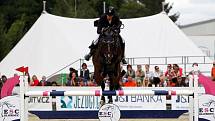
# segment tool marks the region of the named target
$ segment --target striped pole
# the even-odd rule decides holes
[[[120,90],[110,91],[92,90],[88,90],[90,91],[84,90],[86,91],[29,91],[25,93],[25,96],[124,96],[141,95],[193,95],[194,93],[193,91],[189,90],[178,90],[174,91],[170,90]]]

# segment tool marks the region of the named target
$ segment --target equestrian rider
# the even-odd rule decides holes
[[[115,26],[115,30],[113,31],[120,33],[120,27],[122,24],[122,23],[119,18],[115,13],[114,7],[110,6],[107,11],[104,15],[102,15],[98,21],[97,33],[100,34],[99,39],[103,33],[105,30],[105,28]],[[89,61],[90,58],[94,53],[97,48],[97,46],[99,38],[96,42],[91,42],[93,43],[89,46],[90,50],[90,53],[86,55],[85,56],[85,60]],[[127,63],[124,56],[125,46],[125,44],[120,36],[119,35],[121,47],[123,54],[122,62],[123,64],[127,64]]]

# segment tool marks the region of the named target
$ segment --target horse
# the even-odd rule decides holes
[[[119,82],[121,78],[120,76],[121,71],[120,67],[120,63],[123,56],[123,54],[121,48],[120,40],[121,38],[118,32],[115,32],[113,27],[107,27],[105,31],[99,38],[98,42],[98,46],[93,55],[92,58],[93,63],[94,67],[94,74],[96,83],[101,86],[103,92],[105,89],[105,80],[108,76],[109,85],[109,89],[110,91],[115,90],[117,90],[121,88]],[[101,98],[101,105],[105,104],[105,98],[103,95]],[[112,96],[108,96],[109,101],[107,102],[109,103],[113,103]]]

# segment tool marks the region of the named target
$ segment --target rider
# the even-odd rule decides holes
[[[105,30],[105,28],[115,26],[115,31],[119,33],[120,33],[120,27],[122,23],[119,18],[115,13],[114,7],[110,6],[105,14],[103,16],[102,15],[98,21],[97,33],[100,34],[99,39]],[[90,53],[86,55],[85,56],[85,60],[89,61],[90,57],[94,54],[96,47],[97,49],[97,45],[99,38],[96,42],[91,42],[93,43],[89,46],[90,50]],[[123,64],[127,64],[127,63],[124,57],[125,45],[125,44],[120,36],[120,41],[122,52],[123,50],[123,55],[122,62]]]

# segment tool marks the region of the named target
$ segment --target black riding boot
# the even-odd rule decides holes
[[[123,64],[127,64],[126,60],[125,59],[125,53],[124,55],[125,51],[125,43],[122,43],[122,50],[123,54],[122,61]]]

